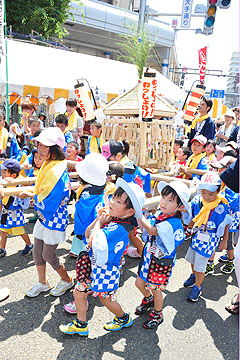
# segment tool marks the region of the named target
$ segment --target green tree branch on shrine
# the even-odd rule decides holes
[[[134,23],[126,25],[125,26],[127,33],[119,34],[120,42],[116,44],[122,49],[124,55],[120,56],[119,58],[136,65],[138,71],[139,79],[142,79],[144,68],[147,64],[147,60],[151,57],[150,53],[155,43],[151,38],[150,34],[146,29],[146,27],[144,27],[139,31]]]

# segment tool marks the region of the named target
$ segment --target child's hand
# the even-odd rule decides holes
[[[29,191],[24,191],[17,195],[19,198],[24,199],[28,197],[33,198],[34,197],[34,193]]]
[[[99,219],[102,214],[108,214],[109,213],[109,209],[105,207],[101,208],[97,213],[97,219]]]
[[[99,220],[100,225],[101,229],[105,224],[110,222],[111,220],[111,216],[108,214],[103,212],[100,216],[98,220]]]
[[[10,177],[6,177],[2,180],[4,180],[9,183],[13,183],[11,182],[15,179]]]

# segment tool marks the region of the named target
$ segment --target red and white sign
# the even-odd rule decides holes
[[[75,86],[75,93],[76,99],[81,110],[83,116],[86,121],[87,121],[91,120],[95,118],[95,114],[89,97],[88,92],[83,83],[82,83]]]
[[[155,104],[157,85],[157,81],[155,78],[156,74],[154,73],[147,73],[145,74],[149,76],[143,78],[142,83],[143,81],[142,92],[142,118],[152,118],[154,117],[155,109]]]
[[[207,52],[207,46],[198,50],[199,57],[199,61],[200,77],[200,83],[203,84],[204,84],[205,73],[206,69]]]

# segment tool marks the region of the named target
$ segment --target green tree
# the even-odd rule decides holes
[[[71,0],[6,0],[6,10],[7,26],[12,25],[13,32],[17,32],[21,34],[30,34],[32,29],[47,38],[51,36],[62,38],[68,31],[63,27],[63,23],[70,17],[74,19],[72,11]],[[81,1],[73,0],[81,6],[82,6]]]
[[[147,65],[147,59],[151,57],[150,53],[155,43],[151,38],[150,34],[146,29],[146,27],[144,27],[139,31],[134,23],[125,26],[128,33],[123,34],[119,34],[120,41],[118,44],[123,51],[124,55],[119,57],[130,63],[135,64],[138,70],[139,79],[142,79],[144,67]]]

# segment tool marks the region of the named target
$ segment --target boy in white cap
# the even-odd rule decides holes
[[[221,184],[221,180],[219,176],[216,172],[207,172],[202,178],[199,186],[200,194],[195,196],[191,203],[191,209],[192,213],[190,218],[184,220],[185,224],[189,224],[189,229],[193,228],[193,236],[192,241],[185,258],[191,265],[192,271],[191,275],[184,283],[184,287],[191,287],[191,291],[187,298],[188,301],[197,302],[202,291],[201,285],[204,279],[206,267],[209,259],[219,244],[219,250],[226,249],[228,236],[228,226],[232,221],[231,217],[228,214],[228,201],[220,194]]]
[[[123,179],[119,178],[116,183],[117,189],[112,198],[109,205],[109,212],[103,211],[99,213],[97,218],[88,228],[86,232],[87,238],[91,232],[88,243],[90,251],[92,270],[91,278],[86,281],[80,281],[82,274],[82,270],[78,268],[77,284],[74,291],[74,295],[77,311],[77,319],[67,325],[60,325],[60,330],[67,334],[78,334],[85,337],[89,334],[87,320],[86,322],[87,296],[89,291],[93,291],[93,296],[98,296],[102,304],[111,312],[115,315],[114,319],[103,326],[107,331],[115,331],[131,326],[133,322],[129,314],[125,313],[120,305],[113,297],[118,288],[120,273],[120,264],[121,258],[128,244],[129,239],[129,235],[134,229],[131,219],[134,216],[139,219],[142,215],[142,209],[145,199],[144,192],[137,184],[125,182]]]
[[[190,195],[187,185],[179,181],[174,181],[169,184],[163,181],[158,184],[158,190],[161,195],[159,204],[160,210],[153,218],[153,224],[149,223],[143,215],[138,225],[143,226],[149,235],[139,265],[138,276],[136,280],[136,286],[140,291],[144,297],[140,305],[136,307],[135,314],[139,315],[143,314],[152,307],[154,307],[147,320],[142,324],[144,328],[149,329],[155,328],[161,324],[163,320],[162,310],[163,302],[162,290],[166,288],[172,272],[172,268],[175,264],[176,252],[176,247],[180,245],[183,241],[185,236],[181,220],[181,210],[191,211],[188,203]]]

